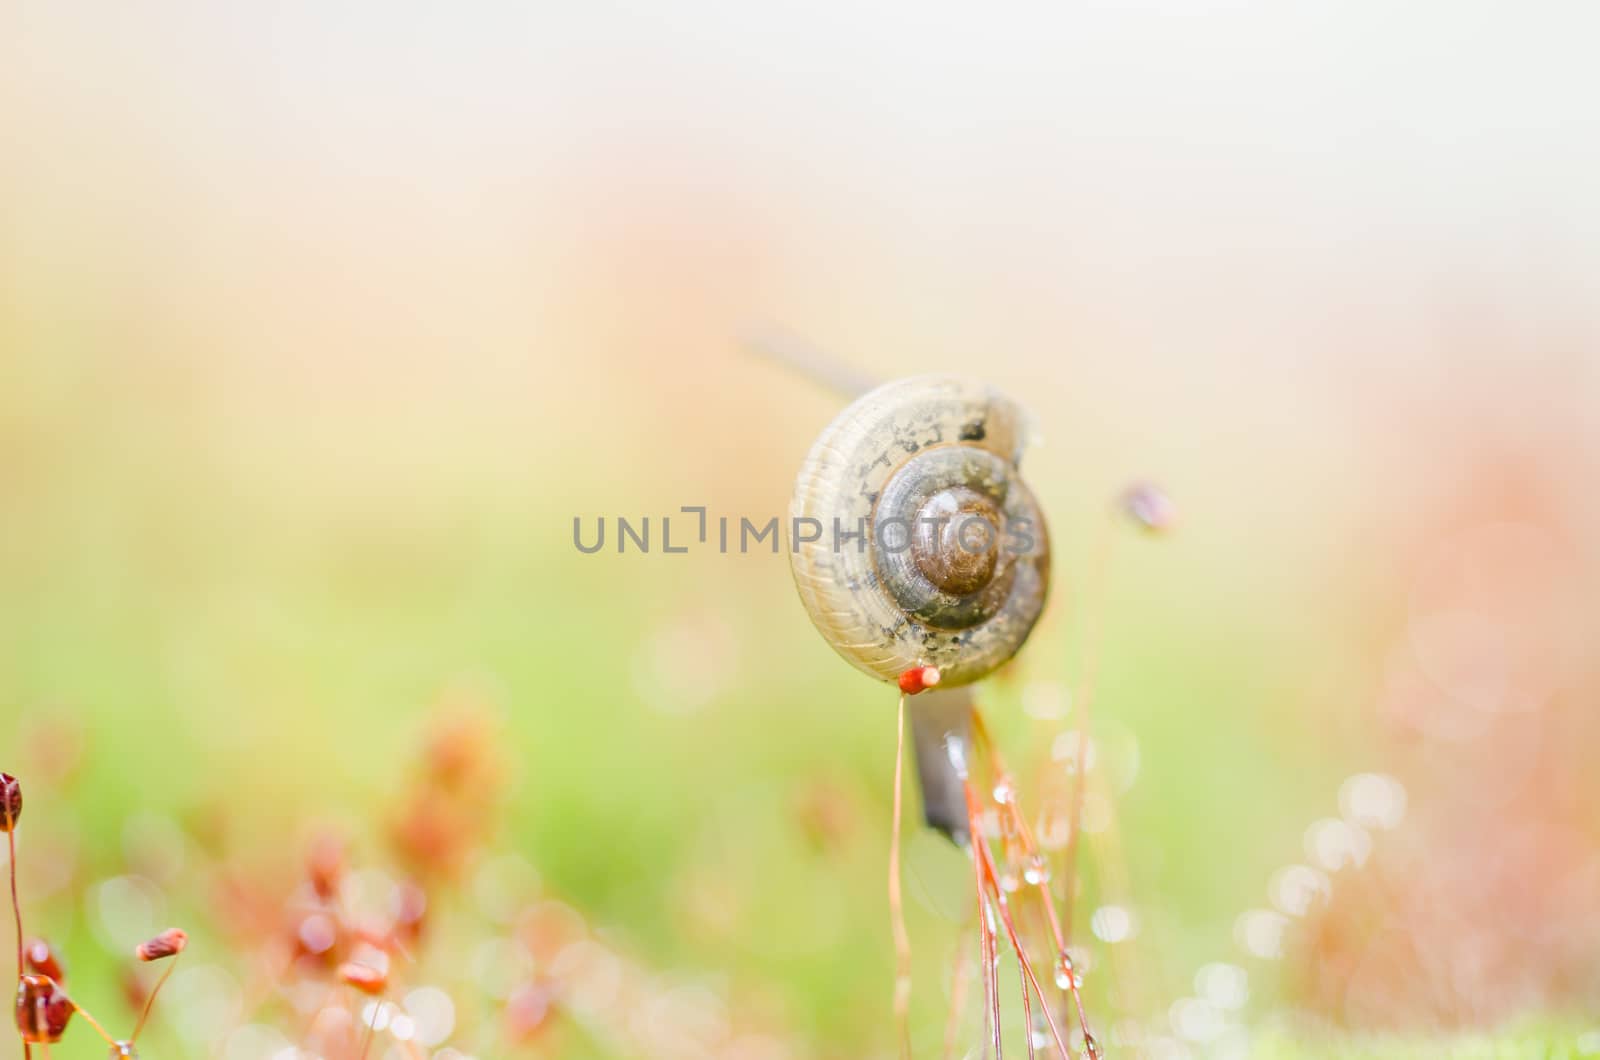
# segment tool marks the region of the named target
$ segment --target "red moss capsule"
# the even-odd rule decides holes
[[[914,695],[933,687],[939,683],[941,676],[938,668],[929,666],[910,668],[899,675],[898,684],[901,691],[907,695]]]
[[[19,820],[23,805],[22,794],[19,782],[10,774],[0,773],[0,831],[10,832]]]
[[[24,975],[19,980],[14,1010],[16,1026],[24,1043],[45,1044],[59,1042],[74,1011],[73,1003],[52,978],[41,975]]]
[[[180,928],[170,928],[157,936],[139,945],[134,952],[140,961],[149,962],[180,954],[187,945],[187,934]]]
[[[365,964],[353,962],[345,962],[338,968],[338,974],[341,980],[363,993],[376,996],[383,992],[387,984],[387,976],[384,970]]]
[[[45,940],[36,938],[28,943],[24,952],[27,967],[29,971],[52,979],[59,983],[65,982],[65,972],[60,960]]]

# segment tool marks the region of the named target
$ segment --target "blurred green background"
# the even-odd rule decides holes
[[[511,872],[520,896],[566,902],[678,1012],[727,1024],[724,1056],[891,1056],[891,947],[885,895],[894,697],[837,660],[805,619],[781,555],[580,555],[572,519],[661,517],[689,504],[760,521],[783,512],[800,458],[841,400],[740,348],[751,326],[790,325],[872,377],[952,370],[986,378],[1030,407],[1041,438],[1024,471],[1050,515],[1058,565],[1052,609],[1013,671],[980,693],[1002,749],[1037,793],[1091,642],[1103,644],[1095,729],[1117,795],[1086,863],[1079,922],[1095,1024],[1143,1020],[1150,1055],[1228,1055],[1285,1048],[1470,1052],[1507,1025],[1507,1048],[1600,1050],[1581,1020],[1596,998],[1593,645],[1600,389],[1594,346],[1596,119],[1579,8],[1524,18],[1510,11],[1090,8],[1024,22],[954,13],[681,12],[210,5],[133,8],[8,3],[0,37],[0,419],[0,749],[28,793],[20,859],[29,925],[65,947],[76,996],[126,1026],[103,880],[156,878],[134,910],[192,927],[194,978],[146,1052],[205,1056],[250,975],[213,884],[224,868],[291,877],[311,834],[331,821],[367,865],[393,865],[385,831],[405,806],[432,719],[466,701],[497,717],[507,781],[484,843],[494,855],[459,879],[428,974],[477,984],[480,940],[506,930],[481,871]],[[1409,810],[1286,928],[1280,957],[1257,954],[1240,916],[1284,901],[1273,874],[1319,856],[1307,828],[1342,815],[1341,785],[1368,772],[1399,779]],[[967,879],[956,851],[916,831],[907,842],[918,1055],[939,1052]],[[1148,477],[1176,498],[1177,532],[1098,547],[1116,493]],[[525,1048],[555,1055],[680,1055],[660,1027],[610,1034],[582,1017]],[[1249,1004],[1183,1010],[1201,967],[1221,962],[1248,972]],[[1131,911],[1133,938],[1096,941],[1088,916],[1107,904]],[[1110,990],[1116,948],[1142,985],[1139,1005]],[[56,1055],[99,1055],[79,1026]],[[228,1056],[274,1055],[240,1039]]]

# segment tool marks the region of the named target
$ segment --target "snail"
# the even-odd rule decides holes
[[[910,1056],[911,947],[904,911],[900,861],[903,770],[908,714],[927,823],[953,840],[971,860],[976,884],[987,1037],[1002,1055],[1002,1019],[998,974],[999,930],[1003,930],[1023,972],[1023,1015],[1037,1036],[1029,1005],[1036,996],[1045,1027],[1063,1059],[1072,1055],[1009,907],[1008,893],[1031,887],[1044,907],[1056,959],[1056,984],[1071,996],[1086,1056],[1103,1056],[1082,1004],[1081,983],[1054,907],[1046,864],[1017,805],[1014,785],[994,749],[969,685],[994,672],[1021,649],[1042,613],[1049,589],[1050,547],[1043,513],[1018,468],[1027,433],[1020,406],[986,384],[957,377],[928,375],[885,383],[855,399],[815,440],[799,471],[789,513],[791,567],[798,593],[814,625],[836,652],[866,675],[899,685],[888,878],[891,926],[896,952],[894,1011],[902,1056]],[[983,790],[990,791],[995,819],[1008,837],[998,856],[983,827]],[[822,363],[802,346],[766,344],[780,359],[810,370]],[[811,371],[837,379],[848,373]]]
[[[1017,653],[1039,618],[1048,592],[1050,557],[1045,517],[1017,469],[1026,434],[1022,409],[991,386],[957,377],[919,376],[885,383],[854,400],[818,437],[800,468],[790,509],[792,571],[803,605],[822,636],[843,658],[874,678],[892,682],[914,667],[935,667],[943,685],[960,686],[987,676]]]

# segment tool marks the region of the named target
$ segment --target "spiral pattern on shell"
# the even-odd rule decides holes
[[[871,676],[890,681],[911,667],[938,666],[943,684],[962,685],[987,675],[1018,652],[1042,611],[1048,589],[1049,543],[1043,514],[1017,471],[1023,437],[1021,410],[987,385],[953,377],[925,376],[890,382],[855,400],[817,439],[801,468],[790,507],[791,561],[798,592],[814,624],[840,655]]]

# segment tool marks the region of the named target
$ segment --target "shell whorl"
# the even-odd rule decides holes
[[[1043,608],[1048,586],[1050,545],[1042,512],[1016,469],[1024,437],[1021,409],[990,387],[959,378],[924,376],[890,382],[861,397],[842,412],[815,442],[800,470],[790,507],[791,561],[798,592],[816,627],[841,656],[869,675],[888,681],[914,666],[936,665],[945,684],[958,685],[982,678],[1014,655],[1024,642]]]

